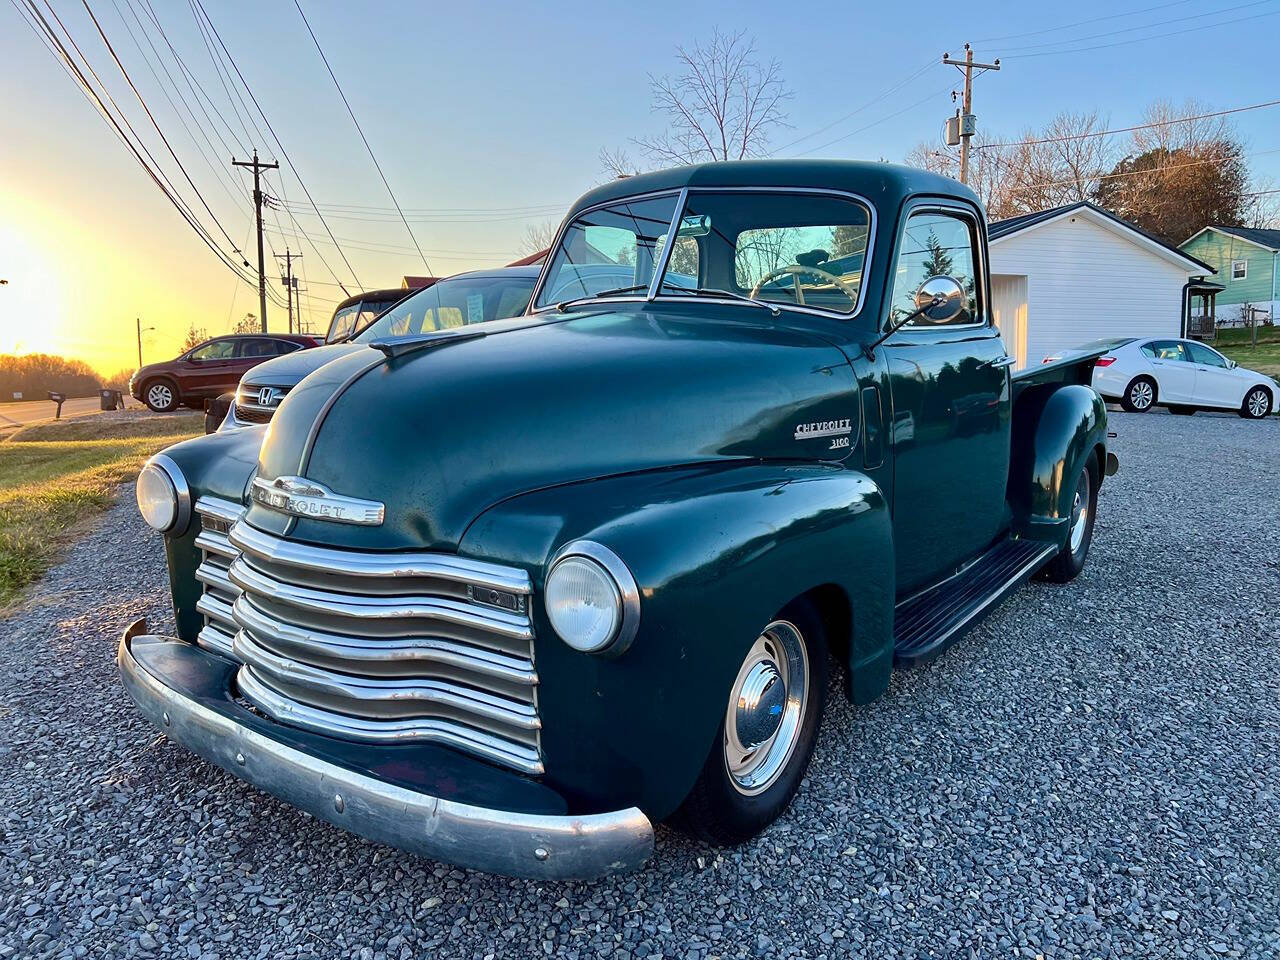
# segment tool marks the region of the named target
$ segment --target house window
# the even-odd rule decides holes
[[[1247,278],[1247,260],[1232,260],[1231,275],[1232,280],[1243,280]]]

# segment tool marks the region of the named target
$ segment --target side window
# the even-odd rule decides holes
[[[1150,343],[1143,344],[1140,349],[1144,356],[1154,359],[1157,355],[1156,348],[1157,344],[1154,342],[1148,342]]]
[[[230,359],[235,355],[235,340],[225,339],[213,341],[199,348],[189,355],[189,359],[195,361],[204,361]]]
[[[302,344],[292,341],[281,341],[277,340],[275,343],[277,354],[282,355],[293,352],[301,348]]]
[[[979,317],[977,290],[976,264],[978,260],[976,227],[972,221],[961,215],[932,211],[921,211],[910,215],[905,227],[895,269],[890,315],[890,320],[894,321],[915,309],[915,295],[922,283],[932,276],[942,275],[954,278],[966,292],[966,304],[951,324],[967,324],[976,322]]]
[[[341,309],[334,315],[327,338],[328,343],[342,340],[351,335],[360,309],[359,303]]]
[[[1176,361],[1189,362],[1189,357],[1182,343],[1178,341],[1157,341],[1151,344],[1154,349],[1154,359],[1168,361]]]
[[[1215,351],[1198,343],[1189,342],[1185,345],[1190,352],[1195,363],[1226,369],[1227,365],[1227,360]]]
[[[275,356],[278,354],[277,341],[273,340],[255,338],[242,340],[239,347],[238,356],[242,358],[258,358]]]

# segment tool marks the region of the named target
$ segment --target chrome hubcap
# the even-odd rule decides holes
[[[1267,409],[1268,399],[1262,391],[1258,390],[1249,395],[1248,408],[1251,414],[1255,417],[1259,417],[1263,416]]]
[[[1135,408],[1141,409],[1145,409],[1150,406],[1153,396],[1151,385],[1144,381],[1135,384],[1131,389],[1130,394],[1130,401]]]
[[[808,664],[806,646],[798,629],[788,621],[775,621],[766,628],[747,654],[732,689],[725,720],[724,755],[730,781],[741,794],[754,795],[768,789],[780,776],[792,754],[799,737],[808,695]]]
[[[1091,479],[1087,468],[1081,472],[1077,485],[1072,507],[1070,526],[1070,548],[1073,554],[1079,551],[1084,540],[1085,532],[1087,527],[1091,496]]]
[[[148,398],[154,406],[166,406],[171,402],[172,396],[171,392],[168,387],[161,385],[155,385],[148,392]]]

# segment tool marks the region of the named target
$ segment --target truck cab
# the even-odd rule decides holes
[[[884,693],[892,670],[930,661],[1030,576],[1069,582],[1087,559],[1101,482],[1115,467],[1088,351],[1015,375],[991,315],[984,214],[976,196],[953,180],[890,165],[827,161],[754,161],[679,168],[613,182],[585,194],[566,215],[524,316],[372,343],[316,369],[287,394],[270,427],[188,440],[155,457],[138,479],[139,507],[165,540],[178,636],[151,635],[140,620],[119,643],[120,674],[141,710],[172,738],[251,783],[363,836],[453,863],[524,877],[586,877],[640,867],[653,849],[653,823],[666,820],[717,844],[746,842],[782,814],[801,783],[822,720],[831,670],[854,705]]]

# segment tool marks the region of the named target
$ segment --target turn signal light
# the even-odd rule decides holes
[[[1097,359],[1095,363],[1095,367],[1105,367],[1110,365],[1117,361],[1115,357],[1104,356]]]

